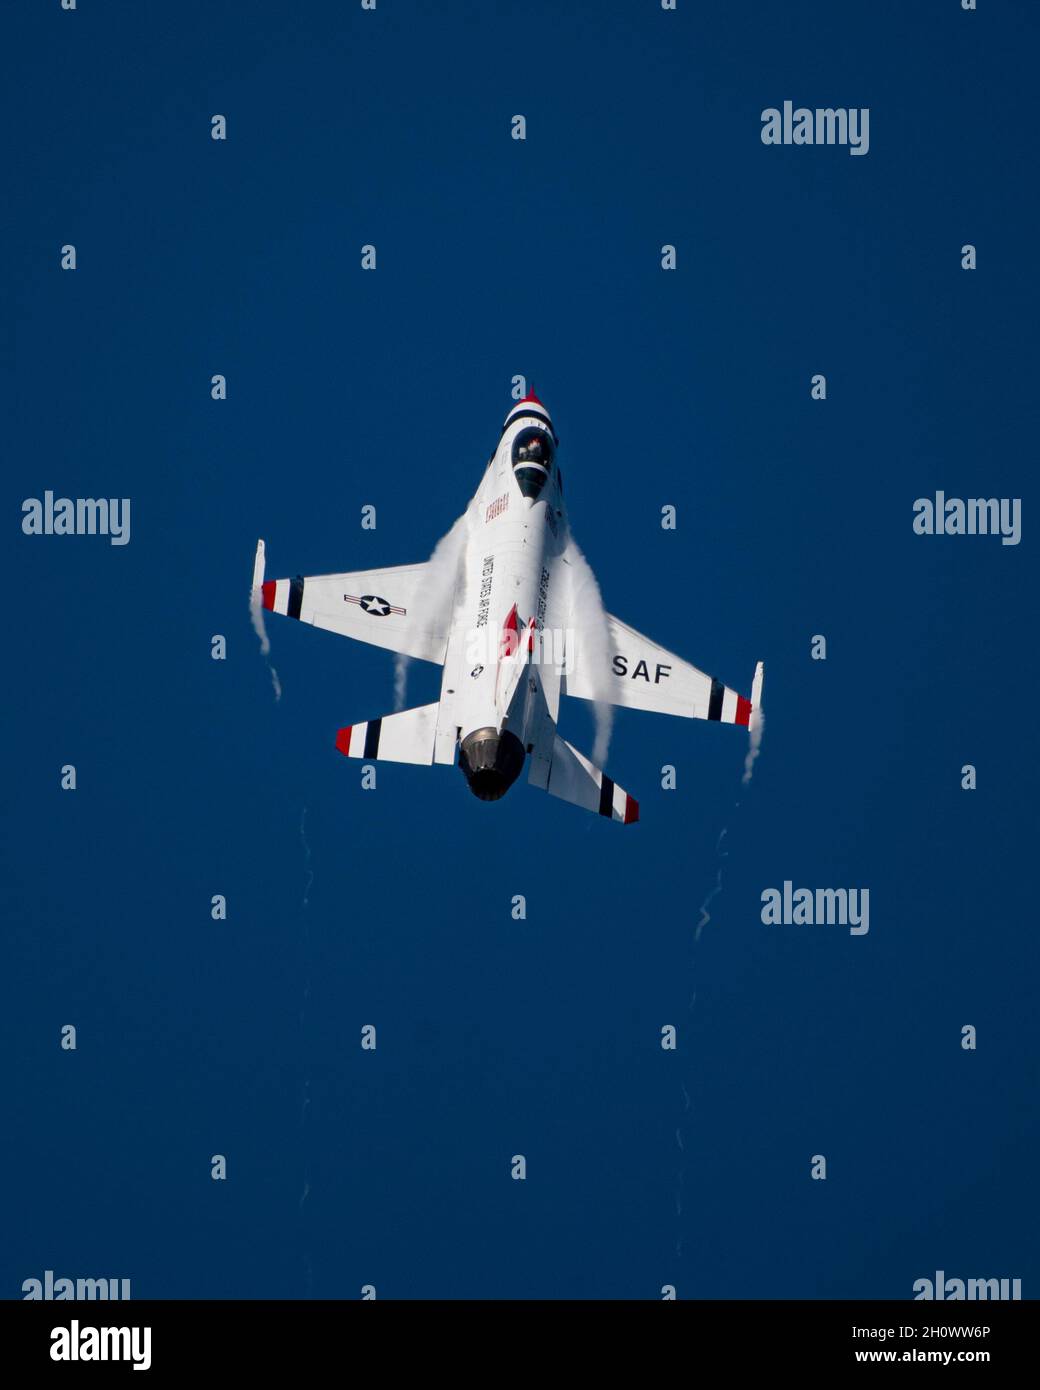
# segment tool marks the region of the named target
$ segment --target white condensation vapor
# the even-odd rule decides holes
[[[561,570],[569,587],[567,596],[568,626],[574,629],[577,643],[576,662],[586,662],[593,673],[594,689],[602,698],[594,700],[595,736],[592,761],[602,769],[608,756],[613,724],[613,706],[609,699],[609,678],[612,654],[609,626],[598,583],[588,562],[574,540],[573,535],[568,533],[564,554],[567,563]]]
[[[281,700],[282,689],[278,674],[270,659],[271,644],[266,632],[261,590],[256,588],[251,591],[250,598],[250,614],[252,625],[260,643],[260,651],[266,662],[272,681],[276,702]]]
[[[742,785],[747,785],[751,782],[755,763],[760,752],[765,723],[765,717],[761,708],[754,708],[750,720],[748,749],[745,759]]]
[[[752,709],[749,725],[749,740],[741,782],[744,787],[751,782],[755,763],[760,751],[764,726],[764,717],[761,707],[764,664],[758,663],[752,689]],[[730,828],[724,825],[716,841],[716,881],[700,905],[699,916],[694,932],[694,949],[698,946],[704,929],[712,919],[709,909],[713,901],[723,890],[723,870],[730,851],[724,847]],[[676,1137],[681,1156],[677,1176],[676,1201],[678,1228],[675,1253],[681,1258],[683,1251],[683,1240],[681,1227],[682,1213],[682,1198],[685,1173],[685,1146],[682,1136],[683,1118],[681,1115]],[[690,1111],[690,1096],[681,1082],[681,1091],[684,1104],[684,1114]],[[694,990],[688,1008],[692,1015],[697,996]],[[740,810],[741,802],[738,798],[734,804],[731,818]]]
[[[445,638],[450,621],[460,569],[464,558],[469,538],[474,528],[476,513],[476,506],[471,504],[464,513],[457,518],[450,529],[438,542],[427,564],[428,577],[424,589],[424,597],[428,602],[428,611],[441,615],[445,628]]]
[[[407,693],[407,683],[410,659],[405,653],[396,653],[394,667],[394,713],[404,710]]]
[[[723,863],[729,852],[723,849],[723,843],[728,833],[728,828],[724,827],[719,835],[716,847],[718,862],[715,886],[709,891],[700,908],[700,916],[695,931],[695,941],[699,942],[702,931],[711,919],[711,915],[708,909],[711,903],[722,891],[723,884],[722,879]]]
[[[476,515],[476,508],[471,504],[437,543],[426,565],[426,574],[423,585],[422,610],[427,620],[438,623],[446,645],[454,610],[460,573]],[[394,691],[395,711],[403,710],[406,696],[408,672],[412,659],[400,652],[395,659]]]
[[[749,739],[741,782],[742,787],[749,785],[752,780],[755,763],[760,753],[765,724],[765,715],[760,705],[754,705],[749,724]],[[728,827],[724,827],[720,834],[716,847],[719,860],[715,884],[701,905],[700,918],[696,927],[696,939],[699,940],[703,929],[711,919],[708,908],[713,899],[722,892],[723,862],[729,852],[722,850],[723,842],[728,832]],[[756,679],[755,699],[760,697],[761,666]],[[734,806],[734,814],[740,807],[739,799]]]

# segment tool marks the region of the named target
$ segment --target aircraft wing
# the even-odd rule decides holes
[[[253,583],[254,598],[264,609],[414,658],[440,664],[444,661],[451,616],[451,594],[446,602],[438,598],[439,586],[432,582],[428,563],[374,570],[264,581],[265,556],[264,542],[258,542]]]
[[[752,700],[747,699],[608,613],[609,651],[602,659],[610,664],[606,672],[580,660],[580,648],[574,671],[565,671],[562,688],[566,695],[654,712],[748,726],[754,704],[761,698],[761,663],[756,671]]]

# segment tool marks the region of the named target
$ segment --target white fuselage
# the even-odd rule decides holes
[[[559,474],[551,443],[546,468],[517,466],[515,456],[533,429],[554,443],[551,421],[540,403],[521,402],[509,414],[499,443],[470,506],[441,692],[442,712],[438,737],[438,761],[454,761],[456,742],[465,746],[467,737],[482,731],[513,734],[527,753],[535,752],[548,715],[554,725],[559,703],[559,671],[539,660],[542,639],[532,643],[532,631],[545,632],[556,558],[565,543],[566,519]]]

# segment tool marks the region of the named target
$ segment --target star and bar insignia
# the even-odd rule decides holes
[[[358,604],[364,611],[372,616],[383,617],[393,614],[400,615],[405,615],[408,610],[390,604],[385,598],[371,594],[359,596],[343,594],[344,602]]]

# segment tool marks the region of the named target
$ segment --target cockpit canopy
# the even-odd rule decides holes
[[[550,435],[546,430],[535,426],[530,426],[519,431],[512,444],[512,464],[517,482],[523,495],[533,499],[538,497],[551,472],[554,455],[554,449]]]

